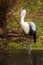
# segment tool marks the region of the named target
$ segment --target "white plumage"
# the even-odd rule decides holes
[[[29,22],[30,25],[33,31],[36,31],[36,26],[34,22]]]
[[[28,34],[30,30],[29,31],[29,26],[28,22],[24,22],[20,24],[22,25],[21,26],[25,33]],[[23,26],[23,24],[24,24],[24,25]]]
[[[24,18],[26,14],[26,10],[24,10],[26,9],[22,10],[20,16],[21,16],[21,20],[20,23],[23,30],[25,34],[30,34],[28,35],[33,36],[34,40],[35,43],[36,41],[36,26],[34,22],[26,22],[25,23]]]

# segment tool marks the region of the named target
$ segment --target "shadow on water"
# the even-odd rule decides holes
[[[6,48],[6,51],[4,47],[4,49],[0,49],[0,65],[41,65],[39,64],[43,65],[43,50],[39,51],[41,50],[32,50],[31,53],[30,57],[29,56],[28,49],[10,49]],[[32,62],[31,64],[30,59]],[[31,57],[31,59],[29,58]],[[13,51],[12,52],[12,50],[13,50]]]
[[[5,50],[5,49],[1,49],[1,52],[0,52],[0,65],[32,65],[30,61],[30,58],[29,58],[28,50],[27,49],[19,49],[17,50],[18,52],[16,52],[16,49],[15,52],[12,52],[11,50],[8,50],[8,49]],[[13,49],[14,50],[14,49]],[[18,50],[19,50],[19,51]]]

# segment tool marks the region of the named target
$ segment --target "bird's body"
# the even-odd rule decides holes
[[[21,21],[20,22],[23,32],[27,35],[33,36],[34,40],[35,43],[36,41],[36,27],[34,22],[25,22],[24,19],[26,12],[26,10],[23,10],[21,13]]]
[[[30,30],[29,31],[29,26],[28,22],[25,22],[21,23],[22,30],[26,33],[24,34],[28,34]],[[24,25],[23,26],[23,24],[24,24]]]

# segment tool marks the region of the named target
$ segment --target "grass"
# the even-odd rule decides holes
[[[22,48],[22,45],[20,43],[10,42],[12,43],[8,43],[8,45],[9,47],[18,49]]]

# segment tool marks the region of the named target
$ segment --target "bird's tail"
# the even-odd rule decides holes
[[[34,31],[33,40],[34,38],[34,43],[36,43],[36,31]]]

